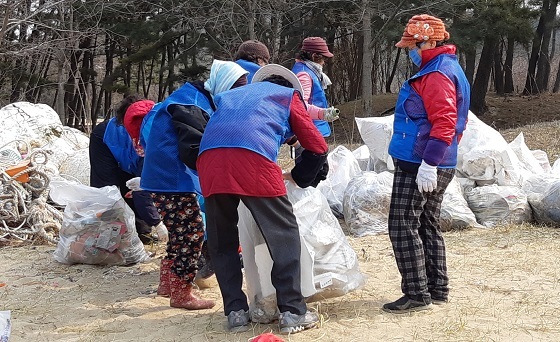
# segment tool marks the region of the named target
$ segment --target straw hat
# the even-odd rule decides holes
[[[303,89],[301,84],[299,80],[295,74],[290,70],[280,65],[276,64],[269,64],[260,68],[253,76],[252,83],[260,82],[269,77],[273,75],[281,76],[282,77],[292,84],[293,88],[303,94]]]

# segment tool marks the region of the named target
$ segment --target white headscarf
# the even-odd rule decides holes
[[[204,83],[205,89],[215,96],[221,92],[229,90],[240,77],[249,73],[234,62],[218,60],[214,60],[211,67],[209,79]]]

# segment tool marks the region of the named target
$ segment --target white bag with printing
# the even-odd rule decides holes
[[[292,204],[299,228],[301,245],[301,288],[303,296],[309,301],[325,298],[340,296],[357,289],[365,283],[365,277],[360,271],[356,254],[347,241],[336,218],[332,213],[326,199],[319,190],[313,188],[301,189],[291,182],[287,182],[288,196]],[[239,219],[238,223],[249,302],[252,320],[256,322],[267,323],[277,318],[276,294],[270,279],[272,261],[263,237],[249,210],[241,203],[238,209]]]

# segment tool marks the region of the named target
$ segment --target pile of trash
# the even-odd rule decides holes
[[[468,125],[459,144],[456,176],[448,187],[442,204],[441,223],[444,231],[474,227],[490,228],[500,224],[532,222],[560,225],[560,159],[551,166],[545,151],[528,149],[524,141],[523,132],[509,144],[500,133],[484,123],[470,111]],[[351,151],[340,145],[330,153],[328,158],[330,170],[326,180],[317,187],[328,199],[333,213],[339,215],[342,206],[343,217],[351,233],[356,236],[372,235],[387,232],[387,221],[392,185],[393,162],[388,153],[388,147],[392,134],[394,115],[383,117],[356,118],[357,125],[365,145]],[[356,171],[356,165],[361,169]]]
[[[0,197],[0,242],[11,240],[57,243],[62,221],[62,214],[58,208],[49,201],[49,184],[52,178],[63,176],[74,178],[82,182],[88,182],[89,172],[89,159],[85,152],[85,160],[69,160],[72,155],[86,151],[90,140],[85,134],[75,129],[63,126],[56,112],[47,105],[19,102],[11,104],[0,109]]]

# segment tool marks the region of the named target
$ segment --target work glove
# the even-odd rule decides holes
[[[434,191],[437,187],[437,166],[432,166],[428,164],[424,161],[422,161],[417,174],[416,181],[420,192],[430,192]]]
[[[338,108],[333,107],[329,107],[329,108],[324,109],[323,116],[323,120],[327,121],[328,122],[332,122],[340,118],[339,117],[340,112]]]
[[[136,177],[131,179],[126,182],[126,186],[132,191],[138,191],[142,190],[140,186],[140,182],[141,178],[140,177]]]
[[[159,241],[166,243],[169,241],[169,236],[168,231],[166,227],[163,223],[164,222],[160,222],[157,226],[155,226],[157,236]]]

